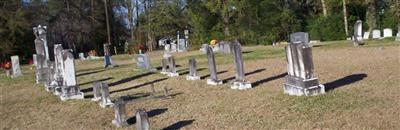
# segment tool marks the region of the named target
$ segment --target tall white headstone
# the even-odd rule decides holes
[[[22,75],[22,74],[19,62],[19,58],[16,54],[15,56],[11,56],[12,68],[12,78],[18,77]]]

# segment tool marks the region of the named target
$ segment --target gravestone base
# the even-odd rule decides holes
[[[200,80],[200,77],[198,76],[188,76],[190,75],[186,76],[186,79],[189,80]]]
[[[231,85],[231,89],[235,89],[242,90],[253,88],[252,87],[251,83],[247,81],[248,82],[238,82],[237,81],[233,82],[233,84]]]
[[[128,124],[126,120],[121,121],[115,120],[117,119],[113,119],[112,121],[112,125],[113,124],[118,127],[121,127],[128,126]]]
[[[286,94],[298,96],[311,96],[323,94],[325,93],[325,87],[321,84],[318,83],[318,79],[316,78],[305,80],[291,76],[287,76],[286,78],[286,82],[284,84],[284,93]]]
[[[165,71],[161,71],[160,73],[166,75],[170,72]]]
[[[94,97],[90,100],[93,101],[95,101],[96,102],[101,100],[101,97]]]
[[[100,102],[100,106],[103,108],[112,107],[114,106],[114,102],[113,104],[110,99],[106,99],[105,103],[104,101],[102,102]]]
[[[63,86],[61,89],[60,99],[63,101],[65,101],[71,99],[84,99],[84,93],[79,91],[79,88],[76,86]]]
[[[179,73],[174,72],[176,73],[170,72],[168,74],[169,77],[174,77],[179,76]]]
[[[214,86],[223,84],[224,83],[220,80],[207,79],[207,84],[210,85],[214,85]]]

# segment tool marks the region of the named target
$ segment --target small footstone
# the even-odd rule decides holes
[[[220,80],[207,79],[207,84],[210,85],[214,85],[214,86],[223,84],[224,83]]]

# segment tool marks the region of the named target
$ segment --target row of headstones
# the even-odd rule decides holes
[[[364,32],[364,36],[362,33],[363,33],[362,25],[362,21],[358,19],[354,25],[354,33],[352,39],[353,40],[353,44],[356,46],[360,44],[363,44],[363,40],[365,39],[369,39],[370,35],[370,33],[368,32]],[[372,39],[380,39],[384,38],[393,37],[393,30],[390,28],[387,28],[383,29],[383,38],[381,31],[377,29],[372,30]],[[400,34],[399,31],[396,35],[396,41],[400,41]]]

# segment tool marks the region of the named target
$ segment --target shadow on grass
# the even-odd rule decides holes
[[[77,76],[75,77],[78,77],[92,74],[102,72],[106,70],[96,70],[98,71],[87,72],[75,75]]]
[[[210,76],[210,74],[206,74],[208,75],[201,76],[200,79],[204,79]],[[222,71],[216,73],[219,74],[220,74],[228,72],[229,71],[226,70]]]
[[[96,82],[101,82],[113,79],[113,77],[110,77],[102,79],[86,82],[78,85],[78,86],[82,86],[88,84],[90,84]],[[93,90],[92,86],[91,88],[83,89],[80,91],[85,92],[93,91]]]
[[[191,119],[192,120],[187,120],[179,121],[173,124],[162,129],[163,130],[175,130],[180,129],[193,123],[195,120]]]
[[[129,82],[135,79],[146,76],[151,75],[156,73],[153,72],[149,72],[141,74],[126,78],[120,80],[109,84],[108,83],[109,87],[110,87],[114,86],[128,82]]]
[[[285,77],[287,74],[286,72],[275,76],[264,79],[258,80],[253,83],[252,84],[253,88],[254,87],[260,86],[259,85],[264,83],[267,82],[281,78]]]
[[[242,54],[252,53],[254,51],[243,51]]]
[[[189,73],[189,71],[187,71],[179,73],[179,75],[184,75]],[[205,68],[204,68],[200,68],[195,70],[200,71],[205,70]]]
[[[166,112],[168,109],[169,108],[162,108],[158,109],[154,109],[147,112],[149,118],[159,115]],[[127,118],[127,122],[130,126],[131,125],[136,123],[136,116],[134,116],[130,117],[128,120]]]
[[[162,66],[158,66],[154,68],[157,70],[162,70]],[[175,65],[176,68],[181,67],[181,65]],[[167,64],[166,68],[168,69],[169,68]]]
[[[112,91],[111,90],[110,94],[120,92],[129,90],[141,87],[152,84],[163,81],[164,80],[169,79],[167,78],[160,78],[162,79],[153,80],[155,81],[147,82],[142,84],[136,85],[131,87],[118,90]]]
[[[262,69],[258,69],[247,73],[245,73],[245,76],[251,75],[257,73],[261,72],[267,69],[263,68]],[[231,80],[235,79],[234,75],[233,77],[230,77],[221,81],[223,81],[223,83],[225,83]]]
[[[325,88],[326,91],[330,91],[343,86],[354,83],[358,81],[362,80],[367,77],[367,74],[362,73],[360,74],[353,74],[336,80],[331,82],[327,83],[324,84]]]

